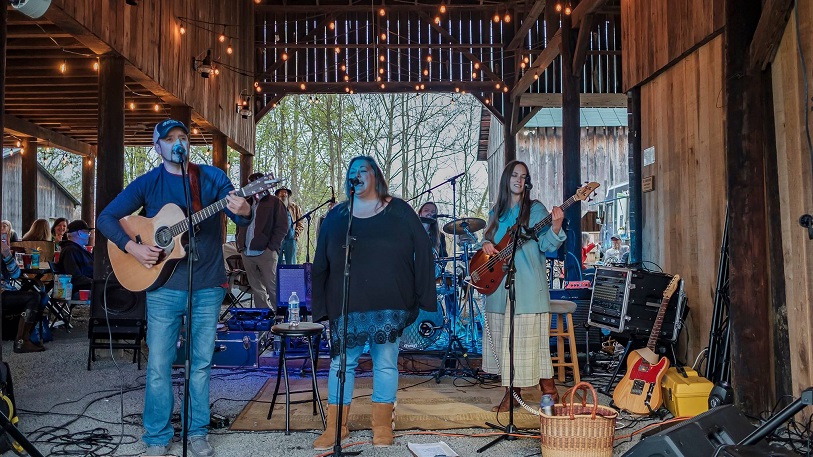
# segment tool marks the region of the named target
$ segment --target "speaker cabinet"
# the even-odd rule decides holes
[[[296,292],[300,300],[301,311],[311,312],[311,296],[312,292],[311,267],[309,262],[304,264],[278,264],[277,275],[277,294],[278,308],[287,308],[288,304],[288,300],[292,292]]]
[[[726,405],[708,411],[682,423],[646,438],[625,453],[622,457],[709,457],[714,455],[719,447],[738,443],[747,436],[755,429],[744,415],[732,405]],[[759,443],[765,449],[769,449],[767,444]]]
[[[95,280],[92,287],[91,300],[91,319],[99,319],[120,320],[124,319],[141,321],[145,320],[146,304],[146,292],[132,292],[122,287],[112,274],[109,280]]]

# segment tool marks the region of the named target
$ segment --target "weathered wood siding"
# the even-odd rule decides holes
[[[84,26],[147,76],[202,117],[231,140],[232,146],[253,153],[254,149],[255,131],[253,119],[244,120],[234,111],[242,90],[254,95],[253,78],[225,68],[220,64],[220,75],[204,79],[192,69],[192,57],[204,55],[207,49],[213,50],[213,59],[227,64],[246,74],[253,74],[254,64],[253,0],[141,0],[136,7],[126,6],[123,1],[97,0],[54,0],[51,8],[59,8]],[[186,34],[179,33],[182,17],[210,23],[186,24]],[[221,44],[217,38],[221,32],[230,38]],[[230,42],[233,47],[233,54],[227,55],[226,48]],[[212,24],[229,24],[228,28]]]
[[[718,36],[641,88],[642,149],[655,147],[655,163],[642,168],[642,177],[654,176],[655,191],[643,193],[643,236],[642,259],[657,263],[665,272],[682,275],[691,310],[687,320],[690,361],[707,345],[725,217],[726,187],[724,113],[721,96],[723,89],[723,36]]]
[[[38,203],[37,208],[37,218],[47,218],[65,217],[72,220],[80,216],[80,207],[73,198],[66,193],[64,189],[54,181],[52,177],[40,167],[38,167],[37,180]],[[3,218],[9,220],[20,237],[27,231],[29,227],[22,227],[22,189],[21,183],[22,171],[22,162],[20,154],[14,154],[3,159],[3,193],[2,197],[3,211]]]
[[[807,230],[798,225],[799,217],[804,214],[813,214],[813,178],[811,158],[805,126],[805,78],[813,80],[813,67],[810,63],[813,52],[813,2],[798,2],[798,8],[801,37],[801,47],[807,62],[807,75],[803,75],[799,60],[794,15],[791,16],[772,66],[773,93],[776,135],[779,194],[768,196],[770,202],[779,202],[781,219],[773,222],[781,227],[782,246],[786,289],[787,318],[790,347],[792,381],[795,396],[813,383],[813,308],[813,241],[809,240]]]
[[[626,0],[621,2],[623,57],[623,83],[626,90],[637,85],[667,65],[688,50],[722,28],[725,22],[723,0]]]

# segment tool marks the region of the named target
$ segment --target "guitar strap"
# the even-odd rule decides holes
[[[202,210],[203,208],[201,200],[200,175],[200,168],[195,164],[190,162],[188,165],[188,173],[190,181],[190,187],[193,211],[196,213]]]

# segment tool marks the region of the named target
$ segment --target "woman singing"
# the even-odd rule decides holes
[[[366,343],[370,343],[370,353],[373,364],[372,423],[374,446],[390,446],[393,442],[392,426],[398,379],[397,359],[401,332],[416,319],[420,308],[430,311],[437,310],[432,254],[428,238],[417,215],[407,203],[389,195],[387,183],[380,169],[372,157],[361,156],[351,160],[347,171],[345,188],[348,199],[354,198],[351,233],[353,237],[351,269],[349,288],[349,312],[346,320],[342,314],[346,235],[350,210],[349,200],[341,203],[328,213],[320,230],[313,267],[313,321],[329,319],[331,332],[331,363],[328,384],[328,414],[326,431],[312,443],[315,450],[330,449],[334,443],[339,400],[339,384],[340,352],[343,327],[347,321],[347,358],[342,409],[341,438],[348,438],[347,419],[354,388],[354,372]],[[359,180],[355,187],[351,183],[351,178]]]
[[[515,261],[516,273],[515,279],[516,303],[514,326],[514,390],[518,395],[522,387],[530,387],[539,384],[543,393],[550,393],[558,402],[558,395],[555,386],[549,344],[549,295],[545,264],[545,252],[557,249],[567,237],[562,230],[563,212],[559,207],[553,207],[551,228],[538,236],[539,241],[529,240],[518,250]],[[506,165],[500,178],[498,199],[490,212],[482,249],[487,256],[497,254],[496,244],[513,229],[521,210],[520,225],[533,226],[548,215],[548,211],[542,203],[531,200],[525,185],[531,181],[526,163],[513,161]],[[508,349],[509,321],[508,296],[503,282],[486,300],[486,317],[491,336],[483,340],[483,370],[489,373],[499,373],[506,392],[500,404],[492,408],[494,412],[507,410],[512,397],[509,391],[509,353]]]

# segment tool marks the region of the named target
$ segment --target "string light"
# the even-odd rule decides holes
[[[383,82],[380,86],[381,89],[385,89],[385,85]]]
[[[226,36],[224,34],[220,34],[218,38],[219,42],[224,43],[226,39]]]
[[[496,89],[498,89],[498,91],[501,87],[502,86],[498,83],[495,84]]]
[[[186,33],[186,29],[185,26],[181,25],[179,29],[180,34],[183,35]]]
[[[213,74],[215,75],[219,75],[220,73],[220,72],[219,68],[214,68],[213,70]]]
[[[475,71],[476,72],[472,72],[472,76],[473,80],[475,78],[477,78],[477,72]]]
[[[438,25],[440,25],[441,21],[441,18],[438,16],[437,15],[434,19],[434,23]]]
[[[459,87],[455,87],[455,92],[458,93],[460,92],[460,88]]]
[[[493,18],[493,22],[498,23],[500,22],[501,18],[499,14],[500,13],[495,13],[494,17]]]
[[[300,84],[300,88],[301,90],[305,90],[306,89],[306,85],[304,82]]]
[[[439,9],[440,13],[445,13],[446,11],[446,7],[444,3],[441,3]]]
[[[131,101],[129,104],[130,111],[131,110],[135,110],[136,105],[135,104],[135,103]]]
[[[503,92],[506,93],[508,92],[509,88],[506,86],[503,87]]]
[[[194,128],[193,127],[192,132],[194,135],[198,135],[200,132],[198,128]]]
[[[350,87],[348,86],[345,87],[345,92],[349,93],[350,91]]]
[[[475,62],[474,65],[474,69],[479,69],[480,67],[480,66],[479,62]]]
[[[562,12],[562,10],[563,8],[561,3],[557,3],[555,6],[555,11],[558,12]]]
[[[159,112],[161,108],[159,104],[155,104],[154,107],[154,111]]]
[[[382,32],[380,36],[380,37],[382,41],[386,41],[387,37],[387,34]]]
[[[60,72],[64,74],[67,70],[67,65],[65,60],[63,60],[59,67]]]
[[[287,61],[288,59],[288,55],[287,53],[283,53],[281,56],[281,58],[283,61]]]
[[[260,86],[256,86],[258,87],[255,87],[256,92],[260,93],[262,92],[262,88]]]
[[[16,143],[16,145],[19,149],[22,145],[21,140],[20,142],[19,139]]]
[[[335,21],[331,21],[328,26],[330,30],[335,30],[336,26],[336,22]]]
[[[341,70],[342,71],[346,71],[346,65],[344,64],[342,64],[340,68]]]
[[[94,71],[98,71],[99,69],[99,62],[97,61],[95,61],[92,66]]]
[[[507,10],[503,19],[505,23],[510,23],[511,19],[511,17]]]
[[[565,15],[571,15],[572,11],[570,4],[569,4],[565,7],[564,11]]]
[[[425,85],[423,84],[424,83],[420,84],[420,89],[423,90],[425,89]]]
[[[341,51],[342,50],[338,47],[335,47],[334,50],[336,54],[339,54]]]
[[[423,71],[423,75],[428,76],[429,72],[428,68],[425,68]]]
[[[88,166],[92,165],[93,162],[91,158],[88,158],[87,163]]]
[[[525,63],[524,61],[520,63],[520,67],[523,69],[527,68],[526,67],[526,61]]]
[[[226,53],[230,55],[233,53],[233,49],[231,45],[229,45],[226,50]]]
[[[385,62],[385,60],[386,60],[384,55],[383,54],[379,56],[379,61],[381,62]]]
[[[427,62],[432,62],[432,58],[431,54],[428,54],[426,58]]]
[[[257,81],[254,82],[254,87],[257,88],[255,87],[259,87],[259,82]]]
[[[383,17],[384,16],[386,15],[386,12],[384,8],[381,8],[379,11],[379,15]]]
[[[539,79],[539,75],[538,74],[534,74],[534,79],[537,80]]]
[[[420,85],[416,85],[415,88],[416,91],[420,90]]]
[[[345,74],[344,77],[344,81],[349,81],[350,78],[348,77],[350,76]]]

